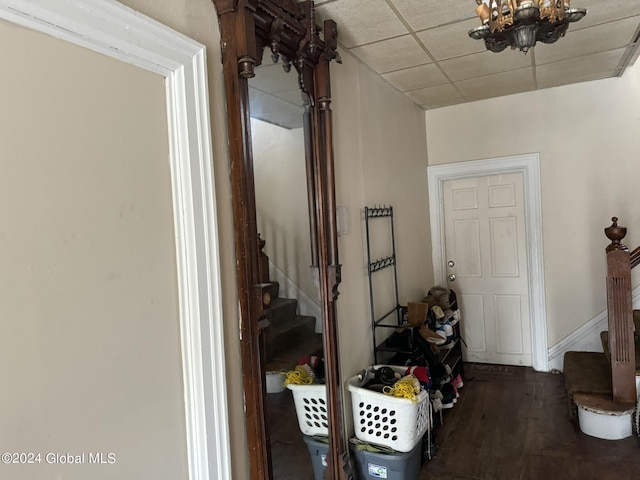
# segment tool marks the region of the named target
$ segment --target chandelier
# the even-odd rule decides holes
[[[476,11],[483,24],[469,31],[469,36],[474,39],[483,39],[487,49],[493,52],[499,52],[510,46],[516,48],[525,53],[539,41],[546,43],[554,43],[561,37],[565,35],[570,23],[578,21],[586,15],[587,10],[582,8],[570,8],[570,0],[475,0],[478,5]]]

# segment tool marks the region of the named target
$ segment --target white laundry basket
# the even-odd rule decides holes
[[[361,387],[374,377],[374,372],[383,366],[371,366],[364,372],[351,378],[348,382],[348,388],[351,393],[354,427],[356,437],[362,441],[389,447],[400,452],[410,452],[422,438],[429,426],[430,418],[428,392],[424,390],[419,393],[415,403],[405,398],[398,398]],[[407,367],[387,366],[403,376]]]
[[[319,435],[328,436],[328,418],[326,398],[326,385],[322,384],[300,385],[290,384],[286,386],[292,391],[299,426],[303,434],[310,436]]]

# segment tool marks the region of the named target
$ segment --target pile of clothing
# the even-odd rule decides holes
[[[396,371],[389,367],[383,366],[374,370],[374,376],[367,382],[362,387],[376,392],[400,398],[407,398],[413,402],[417,402],[417,395],[423,390],[428,390],[431,386],[431,381],[429,375],[428,368],[423,366],[408,366],[403,374]]]

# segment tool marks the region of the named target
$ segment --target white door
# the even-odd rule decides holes
[[[466,344],[466,361],[512,365],[531,365],[531,340],[529,311],[527,259],[523,194],[523,175],[519,173],[448,180],[443,183],[444,204],[445,244],[448,286],[456,292],[462,315],[461,333]]]

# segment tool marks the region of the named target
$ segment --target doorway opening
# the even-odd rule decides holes
[[[549,371],[544,280],[542,221],[539,154],[526,154],[523,155],[432,166],[427,168],[429,191],[430,218],[432,242],[432,252],[435,284],[446,284],[447,268],[445,250],[445,228],[444,193],[445,181],[494,175],[521,173],[523,178],[526,255],[528,274],[529,315],[531,324],[531,339],[532,367],[538,371]]]

